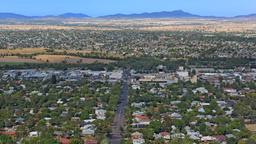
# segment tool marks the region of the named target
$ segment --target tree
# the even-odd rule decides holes
[[[99,143],[102,144],[109,144],[109,142],[107,138],[105,138]]]
[[[52,137],[47,137],[39,136],[41,137],[36,137],[24,139],[22,142],[22,144],[58,144],[57,140]]]
[[[151,121],[149,127],[150,128],[152,128],[156,133],[157,131],[157,133],[161,131],[162,127],[161,126],[161,122],[156,120],[155,121]]]
[[[77,138],[73,138],[70,140],[70,144],[83,144],[84,142],[81,138],[75,137]]]
[[[58,83],[57,82],[57,80],[56,75],[52,75],[51,79],[51,83],[54,84]]]
[[[256,135],[252,135],[252,137],[251,135],[248,141],[249,144],[255,144],[256,142]]]
[[[11,137],[4,135],[0,135],[0,144],[14,144],[15,143],[13,139]]]
[[[153,140],[154,130],[155,129],[149,128],[144,128],[142,131],[143,134],[145,139]]]
[[[238,144],[247,144],[247,141],[243,139],[242,139],[238,141]]]

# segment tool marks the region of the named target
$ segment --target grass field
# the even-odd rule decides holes
[[[86,64],[95,63],[95,62],[108,64],[109,63],[115,62],[115,61],[104,59],[87,58],[81,58],[76,56],[60,55],[38,55],[33,57],[35,58],[35,59],[39,61],[53,63],[64,63],[62,62],[69,63],[81,63]]]
[[[45,48],[21,48],[17,49],[0,49],[0,55],[18,55],[16,54],[26,55],[33,54],[44,53],[48,50]]]
[[[252,132],[256,133],[256,124],[247,124],[245,125],[248,130]]]
[[[54,50],[54,52],[62,53],[66,52],[68,54],[79,54],[77,53],[85,54],[89,54],[93,52],[94,51],[88,50],[64,50],[56,49],[58,50]]]
[[[40,61],[28,58],[21,58],[17,56],[7,56],[3,57],[0,57],[0,63],[40,63]]]
[[[27,25],[22,24],[10,25],[6,24],[0,25],[0,30],[97,30],[103,31],[111,30],[109,31],[118,30],[122,30],[133,29],[147,31],[194,31],[217,32],[244,32],[255,33],[256,29],[256,19],[225,19],[227,20],[219,19],[200,19],[193,18],[189,19],[189,18],[185,19],[173,18],[166,18],[164,19],[121,19],[117,20],[99,19],[74,20],[65,20],[62,22],[66,25],[41,25],[25,24]]]
[[[84,50],[59,50],[50,51],[46,48],[20,48],[16,49],[0,49],[0,55],[1,55],[0,59],[0,63],[4,64],[19,63],[59,63],[80,64],[89,64],[97,62],[106,64],[111,63],[116,61],[106,59],[94,58],[84,58],[77,56],[70,56],[73,54],[77,54],[79,53],[84,55],[89,54],[90,54],[94,51]],[[29,55],[33,55],[33,57],[27,56]],[[55,53],[60,53],[58,54]]]

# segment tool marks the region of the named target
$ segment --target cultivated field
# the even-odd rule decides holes
[[[88,50],[62,50],[58,49],[53,51],[59,53],[64,53],[64,52],[68,54],[79,54],[77,53],[84,54],[89,54],[93,52],[94,51]]]
[[[48,50],[50,49],[44,48],[19,48],[17,49],[0,49],[0,63],[47,63],[61,63],[80,64],[89,64],[97,62],[106,64],[111,63],[116,61],[114,61],[105,59],[89,58],[84,58],[77,56],[71,56],[69,55],[76,54],[84,54],[82,55],[89,54],[90,54],[94,51],[84,50],[63,50],[59,49],[51,51]],[[61,53],[65,53],[65,55],[61,55]],[[60,53],[57,55],[53,53],[55,53]],[[29,55],[33,55],[33,57],[31,56],[26,56]]]
[[[18,49],[0,49],[0,55],[16,55],[18,54],[23,55],[36,54],[40,53],[44,53],[48,50],[45,48],[20,48]]]
[[[0,63],[41,63],[43,62],[34,59],[26,58],[21,58],[17,56],[6,56],[4,57],[0,57]]]
[[[110,63],[115,62],[115,61],[104,59],[85,58],[81,58],[76,56],[60,55],[38,55],[33,58],[39,61],[53,63],[78,63],[89,64],[97,62],[100,63],[106,63],[106,64]]]

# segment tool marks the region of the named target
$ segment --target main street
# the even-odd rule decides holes
[[[109,139],[111,144],[120,144],[121,142],[122,137],[122,133],[121,128],[123,127],[124,123],[124,111],[126,106],[128,102],[128,85],[130,74],[130,70],[126,69],[124,69],[122,78],[121,83],[121,90],[120,95],[118,100],[118,104],[117,106],[115,115],[114,120],[112,126],[112,132]]]

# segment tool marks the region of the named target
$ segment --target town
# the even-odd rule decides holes
[[[256,111],[255,105],[256,83],[256,69],[245,67],[238,67],[234,69],[199,68],[195,67],[180,66],[174,71],[170,71],[163,65],[158,65],[153,72],[142,72],[131,69],[127,78],[128,86],[128,103],[122,103],[119,97],[122,92],[125,70],[121,69],[98,71],[71,68],[66,70],[48,69],[22,69],[2,70],[0,76],[1,93],[0,102],[0,138],[10,143],[17,142],[27,144],[37,143],[38,140],[48,143],[72,144],[79,143],[90,144],[107,143],[113,139],[113,130],[120,134],[121,143],[126,144],[189,143],[219,143],[223,144],[244,143],[255,143],[256,121],[255,117]],[[122,111],[122,107],[124,111],[124,120],[119,123],[118,127],[113,127],[114,123],[115,115]],[[124,106],[119,106],[123,104],[127,104]]]

